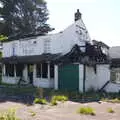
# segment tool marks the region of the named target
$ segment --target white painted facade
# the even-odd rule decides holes
[[[85,41],[90,41],[89,35],[84,24],[81,19],[80,19],[70,26],[64,30],[64,31],[57,34],[42,36],[38,36],[38,37],[22,39],[9,42],[7,42],[3,43],[3,57],[18,56],[36,55],[40,55],[44,53],[51,53],[53,54],[60,53],[64,54],[70,51],[72,47],[76,44],[81,45],[81,46],[85,45]],[[83,30],[84,29],[86,30]]]
[[[90,90],[91,89],[97,90],[101,89],[104,84],[108,81],[110,80],[110,69],[108,64],[106,65],[104,65],[100,64],[102,65],[97,65],[96,68],[96,74],[93,67],[86,67],[86,80],[85,85],[86,83],[86,91]]]

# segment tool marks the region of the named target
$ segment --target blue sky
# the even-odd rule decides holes
[[[63,30],[68,26],[74,22],[74,14],[79,7],[81,14],[82,12],[82,18],[87,28],[92,39],[94,39],[105,42],[107,44],[110,46],[120,46],[120,0],[46,0],[47,2],[48,9],[50,14],[49,16],[50,18],[48,22],[50,25],[56,29],[55,32],[58,32]]]

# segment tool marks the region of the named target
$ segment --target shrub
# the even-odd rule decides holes
[[[95,115],[95,113],[93,109],[94,108],[88,107],[82,107],[78,109],[77,112],[82,114],[91,115]]]
[[[51,101],[51,105],[53,106],[57,105],[57,101],[53,99]]]
[[[47,103],[46,99],[35,98],[34,103],[37,104],[47,104]]]
[[[108,108],[107,112],[108,110],[108,113],[114,113],[115,112],[112,108]]]
[[[20,119],[16,117],[16,111],[13,109],[11,109],[6,112],[0,114],[0,120],[20,120]]]
[[[68,97],[63,95],[56,95],[58,96],[53,96],[52,99],[58,101],[67,101],[68,99]]]

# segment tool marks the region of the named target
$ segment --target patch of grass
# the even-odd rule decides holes
[[[107,109],[108,113],[114,113],[115,111],[111,108],[109,108]]]
[[[47,100],[45,99],[35,98],[34,103],[37,104],[45,104],[43,105],[47,104]]]
[[[78,109],[77,112],[78,113],[88,115],[95,115],[95,110],[94,112],[93,108],[89,107],[82,107]]]
[[[8,111],[0,114],[0,120],[20,120],[20,119],[16,117],[16,110],[14,109],[9,109]]]

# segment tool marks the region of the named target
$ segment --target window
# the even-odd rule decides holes
[[[48,78],[48,64],[47,63],[43,63],[41,64],[37,64],[36,67],[36,77],[41,78]],[[54,78],[54,65],[52,64],[50,64],[50,78]]]
[[[54,65],[52,63],[50,66],[50,78],[54,78]]]
[[[120,68],[112,68],[111,71],[111,81],[113,82],[120,83]]]
[[[48,76],[48,64],[47,63],[43,63],[42,66],[42,78],[47,78]]]
[[[42,73],[41,68],[41,64],[37,64],[36,67],[36,77],[39,77],[37,78],[41,77],[41,71]]]
[[[5,65],[6,69],[6,76],[9,76],[14,77],[14,64],[7,64]]]
[[[24,70],[24,65],[20,64],[17,64],[16,67],[16,76],[22,76],[23,68]]]

